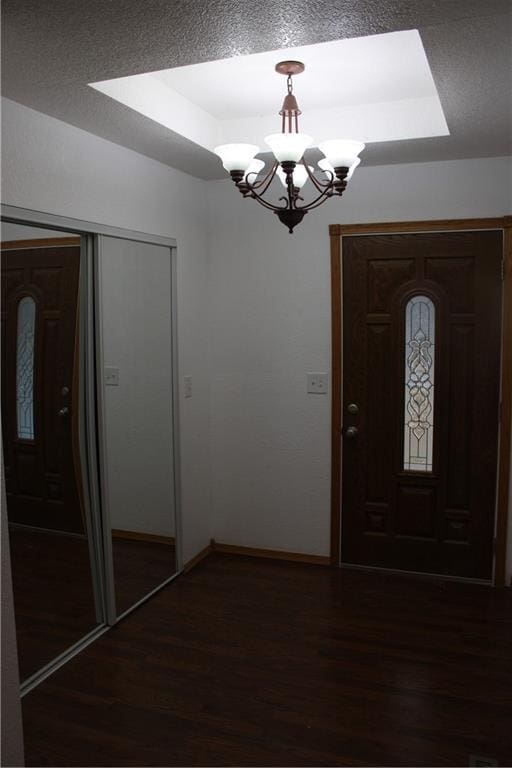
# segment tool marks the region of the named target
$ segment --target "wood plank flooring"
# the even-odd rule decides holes
[[[501,766],[512,764],[512,609],[509,590],[494,590],[489,587],[363,572],[214,553],[189,573],[176,580],[23,699],[27,766],[468,766],[471,755],[495,758]]]
[[[70,647],[97,626],[87,538],[39,530],[34,528],[10,527],[10,540],[18,649],[21,680],[25,680]],[[175,571],[175,546],[158,542],[113,538],[113,552],[117,613],[123,612],[172,575]]]
[[[21,681],[26,679],[78,641],[97,626],[87,538],[29,528],[13,527],[9,531],[10,541],[17,638]]]
[[[117,615],[121,614],[170,577],[176,572],[175,545],[161,543],[156,541],[144,541],[136,539],[127,539],[114,537],[112,541],[114,575],[116,606]]]

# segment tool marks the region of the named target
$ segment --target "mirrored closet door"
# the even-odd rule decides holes
[[[97,552],[94,541],[91,512],[87,499],[87,477],[80,444],[81,388],[84,358],[80,343],[85,276],[82,255],[84,239],[71,232],[43,229],[2,221],[1,279],[2,283],[2,432],[8,520],[20,677],[25,682],[104,623],[104,615]]]
[[[115,603],[111,608],[117,618],[175,575],[178,569],[176,542],[176,515],[173,436],[174,422],[172,268],[171,248],[122,238],[101,236],[99,240],[97,269],[99,377],[98,381],[101,446],[102,499],[106,525],[105,549],[111,551],[113,584]]]
[[[177,403],[173,241],[153,236],[96,225],[2,206],[2,448],[7,500],[7,521],[1,532],[9,537],[21,689],[25,693],[176,575],[181,567],[177,477]]]

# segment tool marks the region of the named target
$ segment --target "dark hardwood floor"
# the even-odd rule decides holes
[[[176,570],[175,553],[174,545],[152,541],[147,541],[113,537],[112,542],[116,606],[118,616],[174,574]]]
[[[23,681],[55,658],[97,626],[89,560],[88,544],[85,537],[41,531],[34,528],[10,527],[9,530],[20,676]]]
[[[345,570],[220,554],[214,554],[164,589],[23,699],[27,765],[71,766],[468,766],[471,755],[496,758],[501,766],[512,763],[512,609],[509,591],[474,585]]]
[[[97,626],[87,539],[80,536],[50,532],[33,528],[11,526],[9,531],[11,552],[18,650],[21,681],[25,680],[74,644]],[[175,549],[173,545],[147,541],[113,538],[113,551],[117,612],[123,612],[172,575],[175,571]]]

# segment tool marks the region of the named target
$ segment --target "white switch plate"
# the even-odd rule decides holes
[[[191,375],[188,375],[184,376],[184,394],[185,398],[191,398],[192,396],[192,377]]]
[[[115,367],[105,367],[104,371],[105,381],[105,386],[119,386],[119,368]]]
[[[320,372],[322,373],[307,373],[307,392],[310,394],[327,394],[328,388],[328,373]]]

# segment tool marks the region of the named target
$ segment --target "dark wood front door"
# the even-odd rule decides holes
[[[17,249],[13,246],[2,250],[2,424],[8,516],[10,522],[70,532],[84,532],[74,465],[72,427],[75,416],[74,368],[80,247],[45,247]]]
[[[496,231],[352,236],[343,238],[343,367],[342,562],[410,571],[490,579],[492,570],[499,403],[502,232]]]

